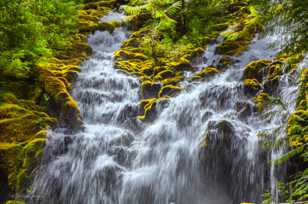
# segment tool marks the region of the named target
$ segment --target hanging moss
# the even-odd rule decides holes
[[[157,103],[164,101],[168,99],[168,97],[162,97],[160,98],[151,98],[142,100],[140,103],[141,106],[144,111],[143,110],[143,114],[139,115],[137,118],[140,120],[145,120],[149,118],[151,114],[152,115],[155,114],[155,107]]]

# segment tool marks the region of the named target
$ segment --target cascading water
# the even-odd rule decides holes
[[[139,95],[139,84],[137,79],[120,72],[113,67],[113,52],[117,50],[128,34],[124,28],[117,28],[112,34],[105,32],[97,32],[89,37],[89,42],[96,53],[82,66],[82,70],[73,93],[79,102],[84,121],[84,130],[73,135],[66,135],[64,130],[58,130],[50,133],[41,167],[33,185],[33,192],[30,199],[32,203],[57,204],[185,204],[214,204],[237,203],[241,201],[260,202],[261,195],[271,184],[275,190],[274,167],[268,164],[271,159],[269,154],[260,150],[258,136],[260,132],[283,134],[284,128],[288,114],[293,111],[296,94],[296,81],[292,79],[293,74],[286,74],[281,77],[278,93],[285,105],[274,106],[261,115],[256,113],[253,103],[245,94],[241,80],[244,65],[255,59],[272,59],[280,50],[274,43],[277,39],[276,35],[257,36],[246,52],[234,59],[236,63],[229,69],[204,82],[185,82],[183,91],[168,101],[157,105],[157,118],[148,125],[137,120]],[[215,55],[215,43],[206,52],[204,56],[207,65],[213,65],[219,56]],[[106,19],[114,19],[114,15],[110,14]],[[273,158],[278,154],[278,150],[272,153]]]

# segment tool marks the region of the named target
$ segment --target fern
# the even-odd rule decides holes
[[[173,18],[181,11],[182,7],[183,6],[181,1],[177,1],[174,3],[165,10],[165,14],[170,17]]]
[[[124,10],[126,14],[131,15],[139,15],[147,13],[149,13],[150,7],[150,5],[148,4],[144,4],[146,5],[131,6],[127,6],[127,5],[122,7]]]
[[[125,13],[132,16],[136,16],[144,14],[150,14],[155,26],[154,26],[157,31],[160,31],[173,29],[177,22],[178,21],[174,20],[177,14],[181,11],[182,7],[183,6],[181,1],[167,0],[150,0],[142,2],[138,0],[134,2],[138,5],[126,6],[121,7],[124,9]]]

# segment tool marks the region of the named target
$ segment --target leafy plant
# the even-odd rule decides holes
[[[144,1],[137,1],[133,2],[133,5],[129,6],[130,5],[123,6],[124,11],[129,15],[145,15],[143,14],[149,15],[153,21],[155,26],[153,27],[158,31],[169,31],[174,29],[177,22],[176,20],[176,16],[181,10],[183,6],[183,2],[181,1],[167,0],[148,0]]]

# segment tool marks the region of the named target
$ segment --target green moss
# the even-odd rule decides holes
[[[1,88],[0,97],[0,169],[8,179],[9,195],[20,194],[25,193],[30,185],[33,178],[33,174],[39,163],[42,155],[47,135],[47,129],[60,122],[74,128],[81,124],[80,115],[77,103],[70,94],[71,84],[77,77],[79,70],[79,64],[88,56],[93,52],[87,42],[87,34],[102,25],[97,22],[102,16],[111,10],[109,6],[115,5],[116,1],[102,1],[96,2],[92,1],[80,7],[78,24],[70,25],[73,30],[69,35],[69,43],[59,44],[52,48],[54,52],[47,54],[42,54],[39,59],[31,59],[31,67],[33,67],[33,72],[27,72],[25,77],[5,77],[3,72],[0,69],[0,74],[1,78],[0,83]],[[10,201],[7,203],[21,203],[18,201]],[[30,59],[24,58],[23,62]],[[80,29],[78,33],[78,25],[80,25]],[[61,29],[61,33],[67,31]],[[117,25],[112,23],[110,26]]]
[[[37,133],[44,129],[46,129],[57,121],[44,112],[36,105],[32,101],[22,100],[18,100],[15,98],[16,101],[8,100],[7,103],[2,103],[0,106],[0,138],[2,142],[22,142],[29,139],[36,137]]]
[[[31,185],[31,181],[34,175],[33,174],[34,169],[37,167],[43,153],[43,148],[45,144],[45,138],[36,138],[27,143],[22,149],[18,156],[18,160],[22,161],[21,165],[16,178],[16,189],[19,193],[20,192],[26,187]]]
[[[297,100],[297,109],[302,110],[307,110],[308,108],[308,68],[304,68],[302,71],[300,79],[300,85],[299,94]]]
[[[248,9],[249,13],[245,15],[244,16],[240,21],[233,25],[229,27],[226,31],[221,33],[221,35],[225,38],[224,42],[217,46],[217,53],[225,55],[228,55],[237,56],[245,50],[257,32],[263,29],[260,16],[256,10],[256,8],[252,6],[249,6]]]
[[[287,181],[284,185],[286,187],[284,200],[291,202],[298,201],[305,201],[308,199],[307,195],[308,195],[307,179],[308,173],[307,167],[308,157],[308,109],[307,105],[308,97],[308,83],[307,85],[308,77],[308,69],[304,68],[301,74],[300,81],[300,87],[299,94],[297,100],[297,104],[296,111],[291,114],[288,120],[287,131],[287,143],[289,147],[289,151],[276,161],[276,164],[279,165],[288,161],[289,167],[292,171],[292,173],[289,177]]]

